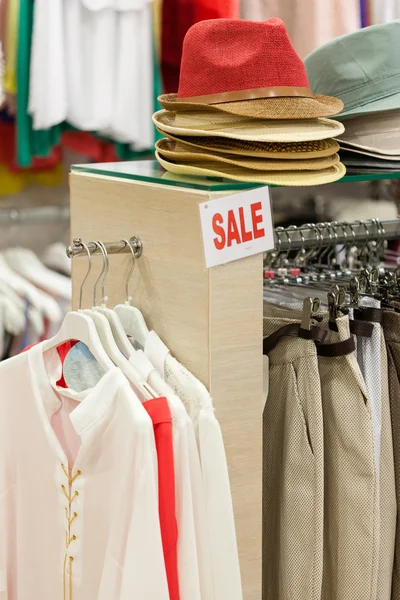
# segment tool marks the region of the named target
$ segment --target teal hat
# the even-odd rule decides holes
[[[304,60],[311,88],[314,94],[322,94],[337,97],[343,101],[344,109],[340,116],[340,120],[357,115],[400,109],[400,21],[395,21],[387,24],[371,26],[332,40],[314,51]]]

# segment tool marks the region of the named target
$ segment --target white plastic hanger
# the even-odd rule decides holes
[[[129,296],[129,283],[133,274],[136,259],[134,250],[131,243],[127,240],[122,240],[126,243],[130,250],[132,255],[132,265],[125,284],[126,290],[126,300],[124,304],[117,305],[114,309],[119,318],[126,335],[128,336],[138,343],[143,348],[144,348],[149,335],[149,331],[142,313],[139,309],[131,305],[132,297]]]
[[[34,306],[28,305],[27,317],[33,328],[36,337],[39,338],[43,335],[44,331],[44,320],[42,315]],[[25,311],[26,309],[24,300],[14,291],[12,287],[8,285],[5,281],[0,279],[0,291],[2,295],[9,298],[17,309],[21,311],[25,316]]]
[[[91,319],[92,319],[104,349],[109,357],[117,367],[118,366],[127,378],[141,401],[148,400],[157,397],[156,393],[147,383],[139,372],[120,351],[113,336],[112,330],[109,322],[106,317],[94,308],[83,311]],[[105,251],[105,247],[98,242],[94,242],[101,251],[103,255],[103,268],[94,286],[94,298],[93,296],[94,307],[96,307],[97,287],[100,280],[103,276],[102,285],[102,289],[104,294],[105,283],[104,276],[107,277],[107,255]]]
[[[25,318],[24,310],[22,310],[16,305],[13,302],[8,296],[2,295],[4,296],[0,296],[0,309],[3,314],[3,326],[6,331],[14,336],[20,335],[24,330],[26,321]]]
[[[89,349],[104,371],[108,371],[114,368],[115,366],[103,347],[93,320],[82,311],[82,306],[83,288],[91,270],[91,259],[90,252],[87,246],[82,243],[88,255],[89,261],[89,267],[85,277],[81,285],[80,290],[79,310],[69,312],[64,319],[60,329],[56,335],[44,342],[42,346],[43,352],[50,350],[59,346],[68,341],[74,340],[83,342]]]
[[[110,325],[114,339],[121,353],[128,359],[134,355],[134,349],[127,336],[116,312],[105,305],[108,299],[105,295],[105,282],[108,276],[109,264],[107,252],[103,243],[99,241],[98,243],[102,249],[103,255],[105,258],[106,266],[102,283],[102,304],[98,307],[95,305],[93,309],[104,315],[107,319]]]
[[[0,255],[0,279],[4,281],[20,296],[27,299],[30,304],[38,310],[52,323],[59,323],[62,318],[62,311],[55,299],[38,289],[34,285],[12,270],[4,259],[3,255]]]
[[[45,251],[42,256],[42,261],[45,266],[55,271],[65,275],[70,276],[71,274],[71,262],[68,258],[65,251],[65,246],[60,242],[56,242],[47,247]]]
[[[55,296],[61,297],[66,300],[70,301],[72,294],[72,286],[70,278],[55,272],[45,267],[38,257],[30,250],[25,248],[11,248],[4,251],[3,256],[10,267],[26,279],[30,281],[40,288]]]

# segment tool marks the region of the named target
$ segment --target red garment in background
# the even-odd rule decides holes
[[[17,174],[25,171],[28,169],[21,169],[16,162],[16,139],[15,124],[11,122],[4,122],[0,120],[0,164],[6,165],[12,172]],[[61,148],[59,147],[54,148],[49,157],[44,157],[34,158],[28,171],[44,171],[52,169],[62,162]]]
[[[199,21],[218,18],[239,18],[239,0],[163,0],[162,15],[162,49],[161,64],[164,88],[165,93],[174,93],[178,92],[180,65],[184,38],[189,28]]]
[[[55,147],[48,157],[37,157],[33,159],[30,169],[21,169],[16,162],[16,138],[15,123],[0,120],[0,164],[5,165],[15,174],[23,173],[28,170],[34,172],[50,170],[62,162],[62,157],[61,146]],[[74,131],[63,132],[62,139],[62,146],[89,158],[95,162],[116,162],[120,160],[115,151],[113,144],[100,139],[88,132]]]
[[[62,138],[62,145],[72,151],[89,158],[96,163],[111,162],[115,162],[120,160],[115,151],[113,144],[105,141],[98,138],[90,132],[76,131],[68,131],[63,133]]]
[[[149,415],[153,424],[158,464],[159,515],[164,557],[166,569],[170,600],[180,600],[177,555],[177,549],[178,533],[176,517],[175,488],[175,478],[171,413],[169,408],[168,401],[164,396],[143,402],[143,406]],[[56,348],[63,365],[68,352],[78,341],[69,341]],[[63,375],[56,385],[64,388],[68,388]],[[27,351],[35,345],[24,348],[23,352]]]

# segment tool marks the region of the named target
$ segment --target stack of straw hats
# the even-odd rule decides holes
[[[344,102],[344,110],[340,116],[340,120],[344,120],[346,130],[339,140],[342,159],[353,173],[393,170],[400,170],[400,21],[395,21],[387,24],[372,26],[333,40],[310,54],[305,61],[308,76],[314,90],[320,93],[333,93]]]
[[[179,90],[177,94],[161,95],[159,100],[164,109],[154,114],[153,120],[159,131],[166,136],[156,144],[156,158],[165,169],[176,174],[215,177],[273,185],[298,186],[331,183],[343,177],[345,169],[337,153],[339,146],[333,138],[343,134],[344,128],[340,122],[328,118],[341,112],[344,103],[334,97],[312,94],[303,62],[294,50],[283,22],[277,18],[261,23],[241,20],[217,19],[197,23],[188,32],[184,42]]]

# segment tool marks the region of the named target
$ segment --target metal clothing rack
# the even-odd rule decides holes
[[[133,251],[136,259],[140,257],[142,253],[143,247],[141,240],[138,236],[132,236],[129,241],[131,249],[124,239],[117,242],[102,242],[104,248],[107,254],[125,254]],[[73,245],[68,247],[66,251],[69,258],[72,258],[80,256],[87,256],[88,252],[92,255],[98,254],[102,254],[102,250],[95,242],[83,243],[80,237],[73,240]]]
[[[0,209],[0,225],[11,225],[19,223],[28,224],[33,223],[31,224],[63,220],[68,220],[70,217],[70,212],[69,207],[55,206],[43,206],[32,208],[9,209]]]
[[[393,240],[400,239],[400,218],[393,220],[387,220],[381,221],[377,219],[349,223],[344,222],[310,223],[299,227],[293,226],[285,228],[281,227],[276,228],[274,233],[275,249],[285,251],[304,249],[321,246],[319,247],[333,246],[337,244],[342,244],[372,241]]]

